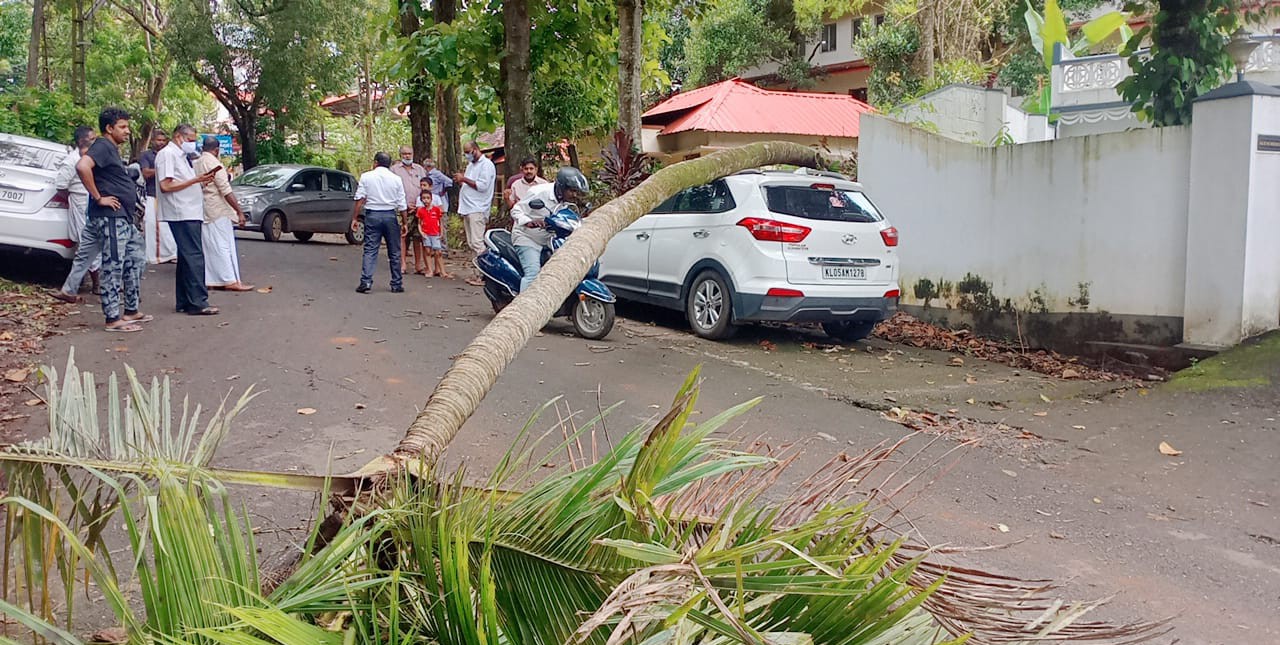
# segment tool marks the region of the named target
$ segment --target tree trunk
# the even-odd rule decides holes
[[[415,159],[420,161],[431,156],[432,143],[431,128],[431,112],[430,87],[424,82],[425,77],[421,75],[407,84],[409,119],[411,131],[411,142]],[[400,0],[399,23],[401,37],[409,39],[421,28],[421,22],[415,4],[407,0]]]
[[[575,288],[613,236],[676,192],[738,171],[765,165],[790,164],[819,168],[820,156],[812,149],[795,143],[767,142],[723,150],[698,159],[678,163],[658,171],[633,190],[597,209],[552,257],[527,291],[523,292],[488,324],[456,358],[392,454],[392,460],[403,461],[417,458],[438,459],[507,366]],[[364,469],[364,473],[388,464],[381,459]]]
[[[432,138],[431,121],[432,105],[430,99],[425,96],[426,88],[417,88],[415,97],[408,101],[411,132],[411,142],[416,160],[421,160],[432,156]]]
[[[163,107],[163,92],[172,69],[173,63],[169,58],[161,67],[159,72],[150,81],[147,92],[147,103],[151,108],[153,114],[161,114]],[[148,120],[143,122],[137,139],[132,142],[133,157],[137,157],[148,145],[156,126],[154,121]]]
[[[237,128],[241,146],[241,160],[244,170],[249,170],[257,165],[257,111],[255,105],[232,111],[232,118]]]
[[[42,55],[43,36],[45,29],[45,7],[44,0],[33,0],[33,10],[28,50],[26,77],[26,87],[33,88],[39,86]]]
[[[435,107],[438,138],[436,148],[437,155],[436,160],[439,168],[447,174],[451,174],[461,168],[461,136],[456,87],[442,82],[437,84],[434,103]],[[434,0],[433,5],[434,19],[437,24],[451,24],[456,18],[457,0]],[[450,212],[456,212],[458,201],[458,189],[456,185],[449,189]]]
[[[75,0],[72,9],[72,61],[71,86],[74,104],[82,108],[87,102],[86,79],[86,52],[87,46],[85,28],[85,17],[86,9],[84,0]]]
[[[923,0],[919,5],[921,25],[920,30],[920,46],[918,54],[919,68],[923,78],[928,79],[934,76],[934,65],[936,56],[935,47],[937,40],[937,0]]]
[[[504,53],[501,63],[502,90],[501,99],[505,133],[505,176],[512,177],[518,170],[520,160],[530,155],[532,148],[530,140],[531,102],[531,23],[527,0],[508,1],[503,3]]]
[[[644,0],[618,0],[617,4],[619,19],[619,83],[618,88],[619,110],[619,128],[627,132],[637,144],[641,141],[641,79],[644,56],[642,47]]]

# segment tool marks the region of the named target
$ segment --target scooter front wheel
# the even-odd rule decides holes
[[[495,314],[499,313],[510,303],[511,299],[506,293],[505,289],[495,281],[486,277],[483,286],[484,293],[490,302]]]
[[[615,306],[611,303],[606,303],[590,298],[580,298],[576,304],[571,314],[571,319],[576,332],[581,336],[589,340],[599,340],[604,338],[610,333],[615,321]]]

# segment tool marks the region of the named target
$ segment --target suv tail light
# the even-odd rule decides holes
[[[881,230],[880,234],[884,243],[888,247],[894,247],[898,246],[899,240],[899,234],[896,227],[891,227]]]
[[[59,190],[54,195],[46,204],[44,208],[69,209],[69,193],[65,190]]]
[[[764,218],[748,217],[739,221],[735,224],[746,228],[756,240],[792,243],[802,242],[810,232],[810,228],[803,226]]]

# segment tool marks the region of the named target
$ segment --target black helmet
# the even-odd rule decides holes
[[[571,189],[577,191],[581,196],[585,196],[589,189],[588,181],[583,173],[578,169],[571,166],[565,166],[558,170],[554,183],[554,192],[555,198],[559,201],[565,201],[565,191]]]

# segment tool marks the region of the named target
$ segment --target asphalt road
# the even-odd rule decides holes
[[[844,449],[856,453],[910,432],[885,418],[869,402],[937,407],[996,398],[999,420],[989,406],[969,405],[990,436],[1029,428],[1045,439],[1028,442],[995,435],[965,451],[951,470],[912,503],[910,514],[930,542],[977,547],[1017,542],[1007,548],[970,555],[965,562],[1015,575],[1065,580],[1069,600],[1119,595],[1100,615],[1124,620],[1175,616],[1176,636],[1186,643],[1280,643],[1280,545],[1265,538],[1280,538],[1276,466],[1280,445],[1274,411],[1225,399],[1185,399],[1153,393],[1106,395],[1109,386],[1092,389],[982,363],[956,369],[945,355],[866,342],[826,352],[804,344],[821,338],[778,329],[751,329],[733,344],[708,343],[689,336],[677,317],[631,308],[608,339],[596,343],[575,338],[566,321],[553,321],[518,357],[450,448],[449,460],[484,475],[539,406],[558,396],[585,421],[601,407],[623,402],[604,424],[610,437],[645,423],[666,406],[686,374],[702,363],[705,382],[698,410],[706,415],[758,396],[764,401],[732,428],[739,436],[804,445],[792,481]],[[83,305],[66,323],[67,335],[51,341],[47,362],[61,366],[73,346],[78,364],[103,376],[128,364],[145,376],[171,375],[176,391],[207,407],[252,384],[259,393],[217,459],[222,466],[283,471],[349,472],[393,447],[454,356],[492,316],[483,294],[461,282],[410,276],[405,295],[388,292],[385,260],[368,295],[357,294],[359,249],[330,241],[268,243],[241,233],[239,244],[244,278],[270,293],[212,294],[222,316],[194,317],[172,313],[172,265],[149,269],[144,281],[144,310],[158,316],[143,334],[104,334],[96,304]],[[311,511],[298,497],[246,490],[255,519],[293,536]],[[1189,453],[1173,461],[1153,451],[1164,436]],[[925,451],[932,457],[955,445],[946,438]],[[557,413],[549,411],[534,427],[551,428]]]

